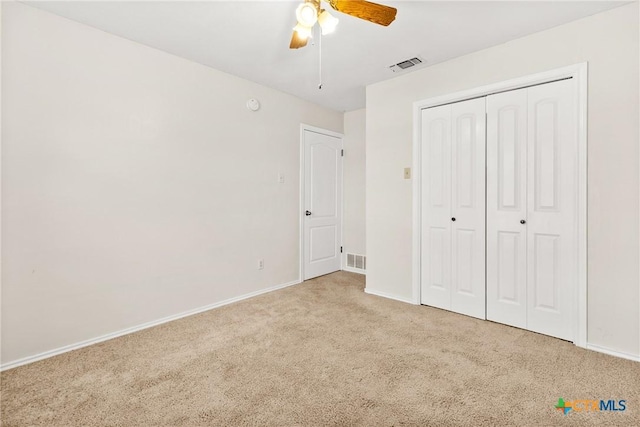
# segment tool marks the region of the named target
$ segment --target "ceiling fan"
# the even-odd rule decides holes
[[[290,49],[296,49],[306,46],[309,38],[311,37],[312,29],[316,22],[320,25],[323,35],[334,31],[339,19],[334,17],[327,11],[321,8],[321,0],[305,0],[296,10],[297,25],[295,26],[291,40]],[[375,23],[380,25],[387,26],[395,20],[397,9],[387,6],[363,0],[326,0],[333,9],[346,14]]]

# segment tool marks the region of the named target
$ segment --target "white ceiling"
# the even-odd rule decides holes
[[[322,37],[322,64],[323,88],[319,91],[319,55],[317,37],[314,45],[292,51],[288,47],[295,20],[294,10],[301,0],[261,1],[237,1],[46,1],[25,3],[114,34],[294,95],[339,111],[351,111],[365,106],[365,87],[370,84],[398,76],[387,69],[389,65],[417,56],[423,58],[428,66],[628,3],[605,1],[469,1],[378,1],[398,8],[396,21],[387,28],[336,12],[340,20],[336,33]]]

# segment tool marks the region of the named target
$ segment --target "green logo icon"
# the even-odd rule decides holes
[[[555,408],[561,411],[566,415],[572,408],[570,405],[566,405],[564,399],[559,397],[558,402],[555,406]]]

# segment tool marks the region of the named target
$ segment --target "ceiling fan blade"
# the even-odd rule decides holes
[[[375,23],[380,25],[387,26],[395,20],[397,9],[392,7],[387,6],[362,0],[329,0],[329,3],[333,9],[346,14]]]
[[[306,46],[308,41],[308,38],[303,38],[299,36],[298,32],[294,30],[292,36],[290,44],[290,49],[297,49]]]

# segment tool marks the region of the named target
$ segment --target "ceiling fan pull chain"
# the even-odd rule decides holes
[[[317,31],[318,33],[318,40],[319,60],[319,84],[318,89],[321,90],[322,88],[322,33],[319,28]]]

